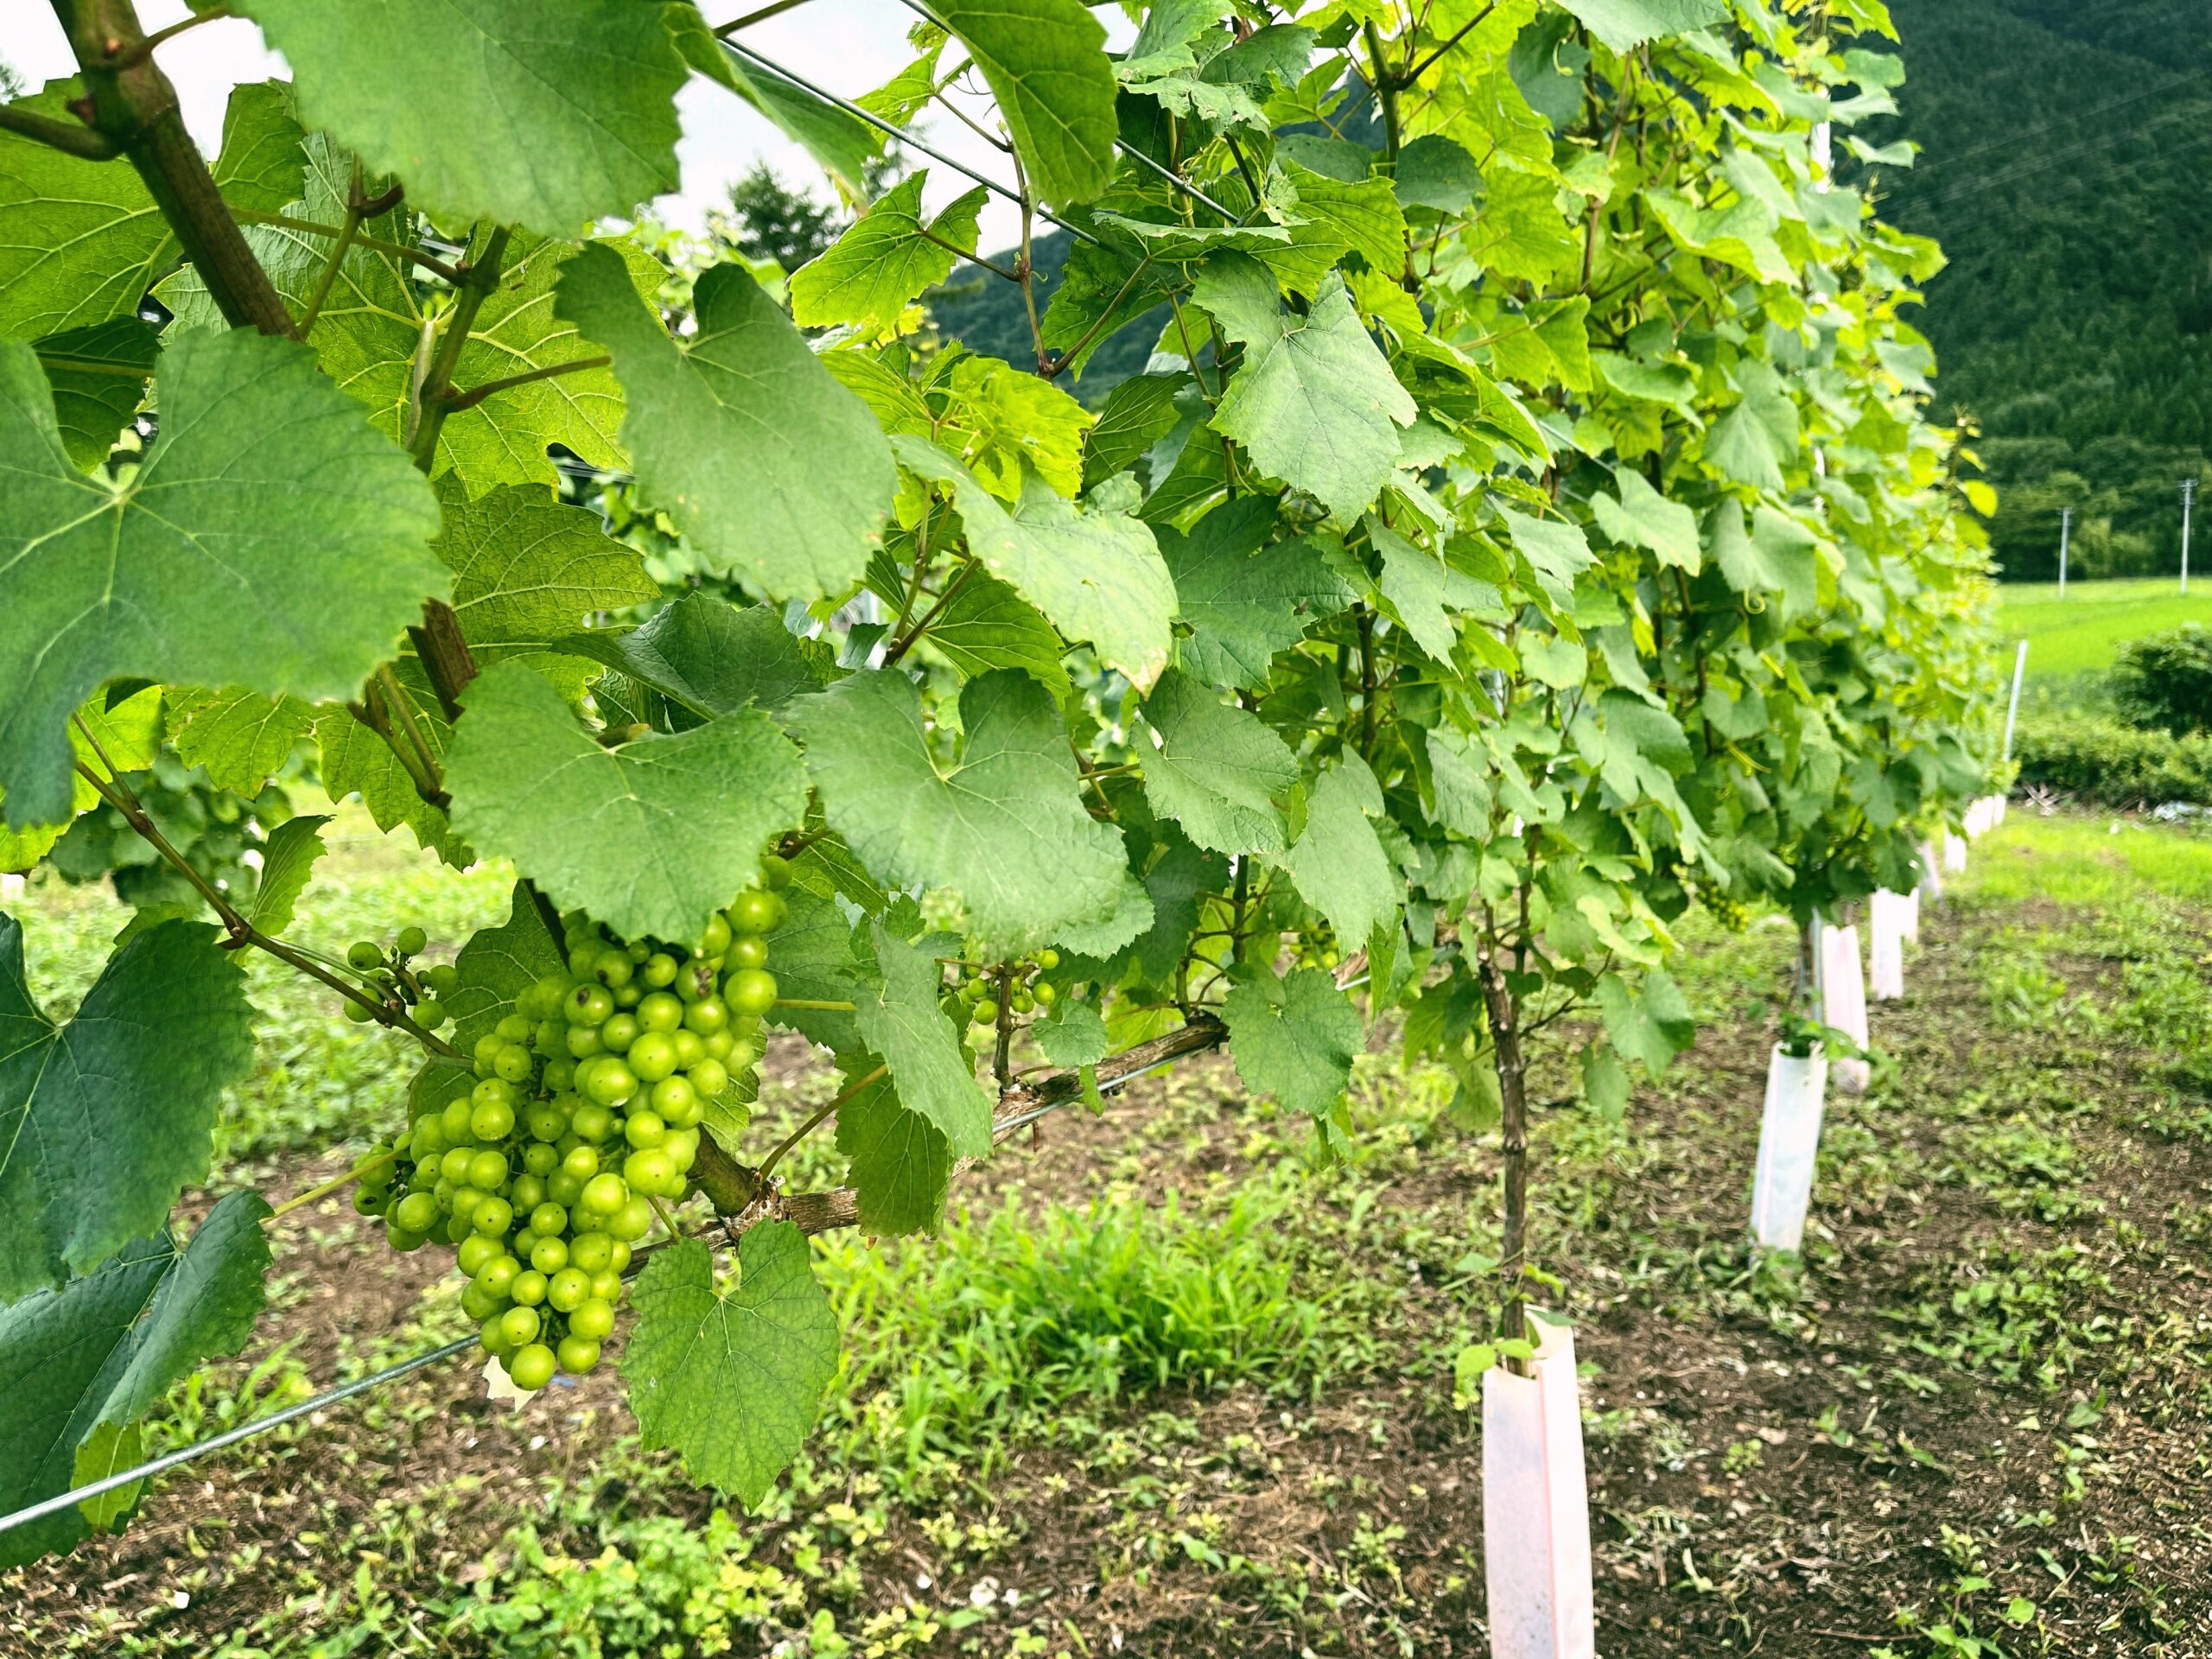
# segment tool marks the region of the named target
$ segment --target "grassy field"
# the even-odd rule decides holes
[[[2174,578],[2069,582],[2064,601],[2058,601],[2056,583],[2011,583],[2000,585],[1999,630],[2008,646],[2023,636],[2031,641],[2027,671],[2031,681],[2065,678],[2108,666],[2118,646],[2127,640],[2193,620],[2212,626],[2212,570],[2206,571],[2186,597],[2179,594]]]
[[[1449,1077],[1376,1052],[1359,1065],[1353,1155],[1316,1171],[1305,1125],[1247,1099],[1218,1059],[1142,1082],[1092,1118],[1057,1117],[962,1183],[943,1234],[876,1249],[831,1236],[816,1245],[851,1344],[810,1451],[756,1516],[727,1510],[639,1445],[610,1368],[509,1410],[458,1364],[422,1375],[189,1467],[156,1486],[127,1534],[0,1579],[0,1652],[310,1659],[358,1654],[592,1659],[742,1656],[1484,1656],[1479,1414],[1455,1395],[1452,1356],[1490,1320],[1497,1151],[1451,1127]],[[1702,1024],[1697,1046],[1613,1124],[1567,1103],[1541,1114],[1535,1246],[1582,1357],[1601,1650],[1610,1659],[1758,1653],[1798,1659],[2199,1659],[2212,1608],[2212,1537],[2201,1522],[2212,1443],[2212,838],[2125,822],[2015,812],[1924,921],[1904,1003],[1877,1008],[1874,1088],[1833,1100],[1805,1256],[1762,1261],[1743,1238],[1761,1077],[1793,943],[1778,918],[1725,938],[1692,919],[1681,978]],[[266,1329],[245,1357],[175,1391],[149,1448],[179,1445],[427,1345],[461,1328],[454,1287],[424,1255],[392,1256],[336,1198],[284,1224]],[[300,1191],[390,1122],[398,1096],[397,1052],[275,980],[256,977],[271,1058],[227,1111],[221,1184]],[[368,917],[416,916],[448,945],[503,905],[499,871],[435,880],[382,843],[346,841],[310,894],[302,931],[341,944]],[[26,906],[34,980],[90,957],[121,918],[97,893],[40,887]],[[826,1096],[802,1046],[776,1048],[756,1131],[772,1139]],[[1557,1052],[1541,1061],[1535,1100],[1573,1096]],[[836,1175],[827,1152],[805,1151],[795,1185]]]

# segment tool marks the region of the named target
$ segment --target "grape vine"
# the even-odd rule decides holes
[[[247,1340],[283,1216],[234,1193],[178,1246],[171,1211],[207,1174],[216,1103],[254,1061],[240,951],[281,961],[413,1056],[354,1197],[397,1249],[452,1249],[482,1345],[527,1390],[617,1344],[639,1428],[709,1484],[754,1502],[802,1448],[842,1341],[807,1236],[931,1231],[961,1174],[1026,1124],[1154,1066],[1222,1047],[1246,1088],[1312,1120],[1315,1158],[1345,1150],[1355,1058],[1384,1040],[1452,1072],[1455,1123],[1503,1147],[1502,1260],[1487,1294],[1510,1355],[1543,1243],[1529,1236],[1528,1134],[1541,1109],[1618,1114],[1694,1034],[1667,958],[1692,904],[1734,924],[1777,906],[1808,925],[1914,880],[1920,846],[1999,779],[1974,434],[1930,419],[1935,362],[1909,316],[1941,251],[1881,223],[1872,204],[1912,148],[1859,138],[1902,74],[1881,0],[1459,0],[1145,5],[1119,46],[1077,0],[917,3],[909,67],[881,89],[814,87],[689,3],[235,0],[294,78],[237,88],[213,157],[196,147],[131,0],[54,0],[80,73],[0,108],[0,855],[24,871],[127,832],[168,872],[69,1021],[41,1013],[14,921],[0,936],[0,1508],[69,1491],[80,1447],[146,1414],[168,1381]],[[314,817],[270,830],[253,888],[201,874],[138,791],[166,754],[242,804],[297,765],[454,868],[500,858],[518,877],[512,914],[433,967],[414,928],[334,954],[294,925],[324,847]],[[856,216],[826,252],[792,272],[683,245],[641,207],[677,186],[677,92],[698,77],[758,111],[814,157]],[[823,1108],[772,1137],[748,1111],[772,1032],[804,1037],[840,1078]],[[1020,346],[993,357],[941,332],[929,296],[950,283],[997,291]],[[928,143],[927,121],[985,97],[1000,170],[955,168]],[[0,1537],[0,1563],[75,1542],[92,1522],[72,1510]],[[1572,1064],[1580,1097],[1540,1108],[1527,1074],[1548,1046]],[[795,1191],[792,1152],[832,1137],[842,1184]],[[1020,219],[1006,257],[979,243],[992,194]]]

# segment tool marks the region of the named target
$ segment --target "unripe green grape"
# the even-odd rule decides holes
[[[654,990],[642,998],[636,1011],[636,1016],[642,1031],[671,1034],[681,1027],[684,1005],[680,999],[664,990]]]
[[[765,939],[752,936],[742,936],[734,940],[725,959],[729,967],[740,970],[765,969],[769,958],[768,946]]]
[[[684,1128],[699,1122],[704,1112],[704,1100],[689,1077],[680,1075],[666,1078],[654,1087],[651,1102],[654,1113],[672,1128]]]
[[[504,1237],[490,1237],[479,1231],[464,1240],[458,1248],[456,1263],[461,1272],[473,1277],[486,1263],[505,1252]]]
[[[518,1274],[510,1288],[509,1294],[512,1300],[520,1306],[533,1306],[543,1301],[548,1284],[547,1276],[533,1268],[524,1270]]]
[[[382,952],[374,943],[367,940],[359,940],[348,947],[347,958],[350,964],[357,969],[366,970],[378,966],[383,961]]]
[[[772,891],[756,889],[740,893],[727,912],[732,929],[737,933],[757,936],[772,931],[784,919],[785,905],[779,894]]]
[[[645,1196],[633,1193],[628,1202],[606,1224],[606,1230],[616,1238],[626,1241],[633,1241],[642,1238],[650,1230],[653,1220],[651,1206]],[[637,1154],[632,1157],[645,1157],[665,1154]]]
[[[556,1203],[548,1201],[533,1207],[528,1218],[531,1230],[542,1236],[557,1235],[565,1231],[568,1217],[565,1209]]]
[[[685,1012],[685,1026],[701,1036],[703,1039],[722,1031],[728,1023],[729,1007],[721,998],[706,997],[690,1004]],[[770,988],[772,1001],[772,981]],[[746,976],[741,974],[738,977],[742,980]]]
[[[1049,1007],[1057,1001],[1058,994],[1056,987],[1050,982],[1039,982],[1032,988],[1031,994],[1038,1005]]]
[[[571,1058],[557,1058],[547,1062],[541,1075],[542,1084],[549,1093],[556,1096],[572,1090],[576,1063]]]
[[[579,1200],[584,1184],[565,1172],[557,1170],[546,1182],[549,1197],[556,1203],[563,1205],[573,1205]]]
[[[585,1144],[572,1130],[563,1135],[555,1144],[554,1148],[560,1159],[565,1160],[569,1154]]]
[[[1049,947],[1039,951],[1036,959],[1037,965],[1041,969],[1048,970],[1058,967],[1061,959],[1059,953],[1054,949]]]
[[[758,1063],[759,1051],[750,1040],[738,1040],[734,1043],[727,1054],[713,1061],[711,1069],[705,1065],[694,1068],[691,1076],[695,1085],[703,1096],[710,1098],[721,1093],[732,1074],[750,1071]],[[709,1089],[709,1081],[718,1085]]]
[[[563,1010],[564,1017],[571,1026],[596,1027],[606,1020],[613,1012],[613,1001],[607,991],[595,982],[579,983],[564,998]]]
[[[628,1242],[619,1239],[611,1239],[609,1267],[617,1276],[618,1286],[620,1274],[628,1268],[632,1258],[632,1246]]]
[[[630,982],[635,973],[635,967],[624,950],[610,947],[601,950],[594,963],[592,977],[610,992]]]
[[[532,1249],[530,1258],[531,1267],[537,1272],[550,1275],[556,1274],[568,1267],[570,1253],[569,1245],[561,1237],[541,1238]]]
[[[478,1067],[484,1068],[490,1065],[501,1048],[505,1046],[504,1041],[493,1032],[480,1037],[473,1046],[473,1059]]]
[[[591,1146],[580,1145],[569,1150],[563,1156],[559,1166],[561,1173],[580,1182],[588,1181],[599,1171],[601,1160],[597,1150]]]
[[[658,1147],[665,1140],[668,1131],[664,1121],[649,1109],[631,1112],[624,1125],[625,1139],[632,1148],[644,1149]]]
[[[772,975],[762,969],[741,969],[730,976],[725,988],[725,998],[730,1010],[740,1014],[763,1015],[772,1007],[777,997],[777,985]]]
[[[503,1309],[508,1304],[512,1286],[522,1269],[512,1255],[503,1253],[481,1266],[471,1286],[480,1294],[478,1306],[483,1307],[484,1312],[470,1312],[470,1317],[481,1320],[492,1313]]]
[[[534,1027],[531,1021],[519,1014],[511,1012],[498,1021],[493,1031],[504,1045],[526,1044],[531,1038]]]
[[[566,1115],[547,1103],[541,1103],[530,1107],[525,1115],[526,1126],[533,1141],[542,1143],[550,1143],[569,1131],[569,1121]]]
[[[466,1221],[447,1217],[431,1230],[429,1236],[432,1242],[456,1247],[469,1233]]]
[[[579,1200],[581,1209],[588,1216],[610,1218],[620,1212],[630,1198],[629,1190],[622,1177],[610,1170],[594,1176],[585,1184]]]
[[[726,950],[731,940],[732,933],[728,922],[719,912],[710,916],[700,940],[700,955],[704,956],[718,955]]]
[[[390,1248],[400,1252],[411,1252],[421,1248],[427,1241],[427,1234],[424,1230],[407,1229],[396,1224],[388,1217],[385,1235]]]
[[[569,1316],[569,1325],[572,1336],[595,1342],[601,1341],[612,1332],[614,1318],[612,1300],[595,1295],[581,1304]]]
[[[569,1261],[571,1266],[589,1274],[612,1264],[614,1242],[604,1232],[594,1230],[580,1233],[571,1243]]]
[[[570,1058],[579,1061],[598,1057],[604,1053],[605,1048],[598,1026],[571,1027],[567,1038],[567,1046]]]
[[[557,1014],[552,1018],[539,1020],[534,1024],[531,1046],[534,1054],[543,1058],[568,1059],[567,1033],[570,1028]]]
[[[1027,988],[1014,990],[1011,999],[1012,1009],[1018,1014],[1027,1014],[1033,1011],[1036,1005],[1034,998]]]
[[[479,1345],[484,1352],[505,1363],[512,1351],[505,1343],[500,1334],[499,1316],[495,1313],[482,1319],[479,1325]]]
[[[480,1199],[474,1207],[470,1222],[476,1236],[504,1236],[512,1224],[514,1211],[509,1199],[493,1193]]]
[[[415,1005],[412,1015],[416,1023],[427,1030],[435,1030],[447,1023],[448,1014],[442,1002],[434,998],[426,998]]]
[[[603,1106],[611,1107],[628,1100],[638,1091],[638,1079],[625,1062],[616,1059],[594,1071],[584,1090],[591,1100]]]
[[[590,1275],[572,1266],[566,1266],[551,1274],[546,1299],[552,1308],[563,1313],[570,1313],[590,1297]]]
[[[695,957],[683,966],[672,988],[681,1001],[688,1006],[714,993],[716,982],[713,971],[708,968],[702,959]]]
[[[528,1391],[540,1390],[551,1382],[556,1369],[556,1357],[552,1350],[541,1344],[532,1343],[518,1349],[505,1363],[511,1378],[517,1388]]]
[[[588,1102],[575,1109],[570,1125],[575,1134],[583,1141],[595,1143],[605,1141],[613,1134],[616,1125],[615,1115],[607,1106],[594,1102]]]
[[[461,1185],[454,1189],[449,1205],[448,1239],[457,1245],[474,1230],[474,1216],[479,1207],[492,1196],[472,1185]]]
[[[650,952],[638,976],[646,987],[657,989],[672,984],[677,976],[678,965],[674,957],[664,951]]]
[[[353,1196],[353,1205],[357,1213],[365,1216],[381,1216],[389,1203],[389,1193],[358,1186]]]
[[[480,1143],[496,1143],[503,1141],[513,1131],[516,1116],[512,1108],[502,1103],[476,1103],[470,1115],[470,1131],[474,1139]]]
[[[603,1047],[611,1053],[622,1054],[639,1036],[639,1024],[634,1015],[627,1013],[616,1013],[601,1027],[600,1033]]]
[[[510,1252],[518,1258],[518,1262],[526,1262],[538,1242],[538,1236],[525,1224],[513,1235],[510,1242]]]
[[[560,1166],[563,1155],[556,1147],[548,1141],[534,1140],[524,1147],[522,1154],[524,1167],[526,1175],[541,1179],[549,1176]],[[562,1135],[555,1138],[565,1138],[567,1131],[563,1130]]]
[[[601,1357],[601,1344],[570,1334],[562,1338],[556,1348],[560,1369],[575,1376],[586,1375],[595,1367]]]
[[[530,1343],[538,1335],[543,1321],[536,1308],[530,1306],[519,1306],[508,1309],[500,1318],[502,1338],[518,1346]]]
[[[460,1298],[461,1309],[466,1317],[474,1321],[482,1321],[498,1313],[503,1308],[505,1299],[485,1289],[473,1281],[463,1287]]]
[[[594,933],[582,936],[582,942],[570,949],[567,960],[568,971],[575,981],[595,984],[594,976],[598,959],[604,948]]]
[[[495,1150],[486,1148],[474,1153],[470,1160],[467,1179],[468,1184],[487,1193],[495,1192],[508,1179],[509,1169],[506,1159]]]
[[[690,1071],[703,1058],[715,1057],[713,1043],[690,1029],[680,1027],[671,1034],[677,1053],[679,1070]],[[727,1039],[728,1033],[715,1033],[717,1040]]]
[[[400,955],[410,957],[418,955],[427,948],[427,935],[421,926],[410,925],[399,930],[396,937],[396,946]]]
[[[527,1046],[519,1041],[504,1046],[493,1061],[494,1072],[497,1077],[512,1083],[520,1083],[529,1079],[535,1067],[535,1061]]]
[[[995,1000],[988,998],[977,1001],[971,1014],[971,1021],[978,1027],[988,1027],[995,1024],[999,1016],[999,1007]]]
[[[696,1161],[701,1133],[696,1127],[682,1127],[671,1130],[662,1148],[670,1157],[679,1174],[688,1172]]]
[[[467,1182],[470,1164],[474,1155],[473,1146],[463,1145],[452,1147],[442,1155],[439,1166],[441,1176],[444,1180],[457,1185]]]
[[[424,985],[434,996],[446,999],[460,988],[460,977],[457,969],[450,963],[440,963],[429,968],[422,976]]]
[[[677,1055],[674,1041],[663,1033],[648,1031],[639,1035],[627,1047],[626,1060],[634,1075],[645,1083],[652,1084],[670,1077],[677,1069]]]
[[[526,1217],[537,1205],[545,1201],[549,1196],[546,1177],[527,1173],[514,1179],[508,1198],[515,1212]],[[533,1146],[532,1152],[539,1149]]]
[[[351,1021],[358,1024],[369,1023],[377,1018],[376,1007],[349,999],[343,1004],[345,1017]]]
[[[622,1173],[634,1192],[655,1196],[669,1196],[671,1186],[681,1188],[673,1160],[665,1150],[657,1147],[632,1153],[625,1160]]]
[[[604,1303],[611,1308],[620,1301],[623,1287],[620,1269],[611,1266],[593,1274],[592,1300]],[[571,1317],[571,1328],[575,1329],[575,1319]]]

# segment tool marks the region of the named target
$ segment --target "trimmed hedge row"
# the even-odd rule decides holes
[[[2126,807],[2179,801],[2212,806],[2212,732],[2177,736],[2164,731],[2137,727],[2107,713],[2021,712],[2014,745],[2020,784],[2047,786],[2100,804]]]

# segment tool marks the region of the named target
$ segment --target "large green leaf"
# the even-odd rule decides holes
[[[643,1446],[675,1448],[696,1479],[758,1503],[803,1445],[837,1363],[839,1333],[836,1313],[813,1273],[806,1237],[787,1221],[753,1225],[739,1243],[737,1282],[726,1294],[717,1290],[711,1250],[697,1240],[683,1239],[656,1253],[636,1283],[632,1298],[638,1315],[620,1363]]]
[[[93,780],[110,781],[118,774],[151,768],[161,749],[162,689],[149,686],[109,709],[103,696],[88,699],[71,721],[68,734],[76,774],[72,782],[71,816],[89,811],[102,802]],[[12,830],[0,826],[0,872],[29,871],[54,847],[71,824],[65,821]]]
[[[888,1065],[900,1104],[932,1123],[957,1156],[982,1157],[990,1151],[992,1105],[960,1047],[958,1031],[939,1006],[941,973],[933,954],[900,940],[880,922],[872,925],[871,938],[880,978],[856,995],[855,1022],[864,1043]]]
[[[1089,642],[1106,664],[1118,669],[1140,687],[1150,685],[1166,663],[1176,606],[1174,588],[1149,527],[1141,520],[1104,506],[1084,507],[1061,496],[1034,473],[1025,473],[1020,504],[1011,514],[978,482],[969,468],[924,439],[904,434],[892,440],[900,464],[917,475],[951,487],[971,551],[996,575],[1018,590],[1071,642]]]
[[[1147,798],[1155,813],[1177,820],[1191,842],[1217,852],[1280,854],[1287,844],[1287,826],[1278,801],[1299,779],[1298,761],[1279,736],[1250,711],[1225,703],[1216,692],[1180,670],[1169,670],[1143,703],[1143,716],[1154,741],[1137,744]]]
[[[158,355],[159,342],[150,325],[133,315],[38,340],[38,358],[51,385],[60,429],[70,458],[87,471],[108,458],[122,429],[139,408]]]
[[[870,167],[883,153],[886,134],[842,108],[715,38],[688,4],[671,12],[677,44],[693,67],[731,90],[811,156],[849,199],[864,199],[868,194]]]
[[[210,1357],[235,1353],[245,1344],[263,1304],[270,1252],[262,1223],[270,1211],[257,1194],[245,1191],[222,1198],[181,1249],[166,1230],[136,1241],[91,1274],[0,1309],[0,1511],[12,1511],[67,1491],[75,1483],[80,1451],[99,1430],[133,1424],[159,1406],[170,1387]],[[68,1548],[87,1533],[85,1513],[71,1510],[0,1535],[0,1567],[16,1567],[47,1551]]]
[[[924,1114],[906,1109],[887,1076],[861,1088],[837,1109],[836,1144],[849,1160],[860,1226],[871,1235],[894,1236],[932,1230],[941,1217],[956,1160],[944,1135]],[[848,1078],[866,1077],[880,1062],[863,1052],[839,1058],[840,1069]]]
[[[440,489],[443,528],[431,548],[453,573],[452,605],[472,655],[480,669],[507,660],[524,660],[572,696],[581,692],[590,671],[583,659],[554,650],[594,612],[620,609],[659,597],[637,550],[605,535],[598,513],[552,500],[542,489],[524,486],[502,488],[472,502],[460,486],[448,480]]]
[[[1565,9],[1585,23],[1595,37],[1617,52],[1624,53],[1647,41],[1700,29],[1721,22],[1728,15],[1727,0],[1560,0]]]
[[[158,381],[164,431],[143,466],[121,484],[79,473],[65,449],[47,384],[28,342],[0,340],[0,779],[10,823],[57,822],[70,798],[67,717],[96,686],[118,675],[333,699],[353,695],[429,596],[445,592],[447,576],[424,547],[437,524],[434,495],[404,454],[371,432],[358,407],[321,377],[304,346],[243,331],[187,337],[165,354]]]
[[[1695,517],[1686,505],[1663,498],[1639,473],[1624,464],[1614,472],[1618,499],[1596,493],[1590,501],[1599,525],[1616,542],[1648,548],[1662,563],[1697,575],[1702,563]]]
[[[1371,774],[1356,756],[1331,764],[1316,781],[1310,793],[1304,831],[1281,860],[1301,897],[1326,918],[1342,950],[1347,955],[1363,946],[1376,925],[1394,915],[1405,889],[1403,881],[1391,867],[1368,815],[1382,813],[1383,802]]]
[[[360,0],[339,9],[316,0],[241,0],[237,10],[252,18],[290,66],[301,119],[359,154],[372,171],[398,175],[412,201],[456,231],[482,217],[553,235],[573,235],[600,217],[631,215],[639,204],[677,188],[676,94],[689,75],[658,5],[634,0],[569,0],[551,8],[529,0]]]
[[[248,916],[254,926],[265,934],[278,935],[290,925],[297,900],[309,881],[315,866],[327,849],[321,836],[321,827],[331,821],[328,816],[305,815],[290,818],[270,832],[263,849],[263,861]]]
[[[1280,982],[1261,976],[1237,985],[1224,1000],[1223,1012],[1230,1033],[1230,1053],[1240,1077],[1250,1090],[1274,1095],[1286,1108],[1318,1116],[1326,1113],[1348,1088],[1353,1059],[1363,1045],[1358,1011],[1325,970],[1299,967]]]
[[[1179,664],[1208,684],[1264,689],[1274,655],[1301,640],[1313,621],[1343,610],[1351,597],[1342,580],[1327,566],[1318,542],[1301,537],[1268,543],[1275,519],[1275,501],[1266,496],[1244,496],[1225,502],[1203,516],[1185,536],[1165,526],[1154,531],[1173,581],[1179,614],[1192,632],[1175,645]]]
[[[1036,196],[1056,205],[1087,200],[1103,193],[1114,172],[1117,86],[1111,63],[1104,54],[1105,29],[1078,0],[934,0],[933,13],[968,49],[988,84]]]
[[[795,696],[817,689],[823,676],[805,645],[785,627],[779,612],[767,606],[740,607],[695,588],[631,632],[607,630],[567,636],[561,647],[620,670],[668,702],[671,722],[677,729],[751,705],[772,710]]]
[[[856,1001],[863,967],[855,951],[854,925],[837,899],[795,884],[786,891],[785,918],[768,937],[770,960],[783,999],[836,1003]],[[854,1013],[846,1009],[781,1007],[768,1016],[776,1023],[798,1031],[814,1043],[840,1055],[856,1049],[861,1042]]]
[[[1119,836],[1084,811],[1065,727],[1054,705],[1034,683],[1014,671],[996,671],[969,681],[959,701],[964,745],[949,769],[932,756],[916,686],[896,671],[855,674],[820,696],[795,703],[785,716],[807,747],[807,761],[829,819],[874,875],[891,886],[949,889],[963,900],[975,938],[993,948],[1020,952],[1049,944],[1064,926],[1103,920],[1118,904],[1124,860]]]
[[[170,739],[185,764],[203,767],[217,787],[247,796],[257,794],[268,779],[282,767],[314,725],[315,711],[307,704],[291,697],[268,697],[237,688],[212,691],[173,688],[167,693]]]
[[[794,319],[806,327],[849,324],[871,338],[892,327],[907,305],[925,289],[944,282],[953,268],[957,250],[973,254],[976,244],[979,213],[988,194],[981,186],[964,194],[928,221],[921,214],[921,192],[927,175],[925,168],[910,175],[875,203],[828,249],[792,275],[789,284]]]
[[[206,1176],[220,1092],[251,1070],[253,1012],[246,999],[243,970],[207,925],[175,918],[135,934],[113,955],[67,1025],[56,1025],[36,1007],[26,976],[21,924],[0,913],[0,1303],[88,1271],[133,1239],[157,1231],[183,1187]]]
[[[1001,668],[1015,668],[1032,676],[1058,704],[1070,695],[1071,683],[1065,662],[1065,647],[1049,622],[1010,586],[988,575],[971,574],[959,585],[929,626],[925,637],[965,678]]]
[[[1353,518],[1373,504],[1401,452],[1399,428],[1411,424],[1418,410],[1358,318],[1340,276],[1332,273],[1319,284],[1312,308],[1302,316],[1284,310],[1273,273],[1250,256],[1223,253],[1208,261],[1197,280],[1197,300],[1245,353],[1214,416],[1213,426],[1242,443],[1265,473],[1315,497],[1341,518]]]
[[[800,823],[807,798],[804,770],[790,742],[765,715],[750,708],[676,735],[650,734],[615,748],[603,747],[582,728],[552,685],[521,664],[494,666],[470,685],[445,771],[455,830],[479,849],[505,855],[562,905],[580,906],[624,936],[690,941],[714,912],[751,880],[769,836]]]
[[[670,510],[709,569],[744,578],[773,597],[841,594],[861,578],[897,482],[884,433],[858,398],[831,378],[788,320],[741,268],[724,264],[708,270],[694,289],[698,332],[679,347],[637,293],[618,254],[594,245],[572,260],[561,275],[558,312],[612,351],[629,402],[623,429],[645,496]]]

